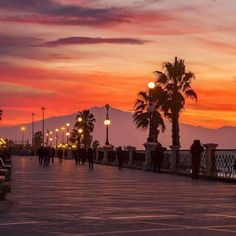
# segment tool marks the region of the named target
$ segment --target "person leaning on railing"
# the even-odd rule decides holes
[[[199,170],[201,158],[201,156],[204,150],[200,142],[200,140],[194,140],[192,145],[191,146],[190,150],[192,157],[192,179],[197,179],[198,177]]]

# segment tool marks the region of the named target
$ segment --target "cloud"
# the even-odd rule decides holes
[[[6,10],[5,11],[0,18],[1,21],[9,21],[27,23],[55,24],[68,25],[104,25],[127,21],[129,17],[129,13],[124,10],[120,8],[93,8],[85,7],[74,4],[69,4],[65,5],[51,0],[0,0],[0,9]],[[9,11],[12,11],[16,14],[8,14]]]
[[[91,44],[101,44],[105,43],[114,44],[132,44],[139,45],[144,44],[149,41],[147,41],[139,39],[131,38],[103,38],[97,37],[99,38],[85,37],[67,37],[69,38],[64,38],[58,39],[54,41],[49,41],[43,44],[43,46],[53,47],[57,46],[68,45],[72,45]]]
[[[1,94],[11,94],[15,96],[17,95],[17,96],[21,95],[28,96],[34,96],[49,95],[53,95],[54,93],[54,92],[49,90],[43,89],[45,90],[35,88],[33,87],[20,84],[4,82],[1,82],[0,85],[0,90]]]
[[[0,33],[0,49],[9,48],[26,47],[36,46],[38,44],[42,41],[41,39],[32,37],[22,36],[13,35],[3,34]]]
[[[232,44],[226,42],[222,42],[208,39],[200,38],[195,38],[194,40],[202,45],[208,47],[206,48],[211,48],[213,50],[217,50],[221,52],[222,53],[224,53],[236,55],[236,46]]]

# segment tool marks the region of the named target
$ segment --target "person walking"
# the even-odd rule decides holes
[[[164,157],[164,149],[160,143],[158,143],[154,151],[152,151],[152,155],[153,167],[153,172],[156,173],[156,172],[160,173],[161,171],[162,162]]]
[[[89,170],[93,170],[94,157],[94,153],[92,149],[92,148],[89,147],[87,151],[87,156],[89,164]]]
[[[118,166],[119,170],[123,170],[123,161],[122,148],[123,147],[119,146],[117,152],[116,153],[118,160]]]
[[[39,146],[41,147],[37,150],[36,154],[38,155],[38,160],[40,165],[44,164],[43,163],[43,159],[44,151],[43,152],[44,147],[43,146]]]
[[[190,150],[192,157],[192,179],[197,179],[198,177],[199,170],[201,158],[202,152],[203,154],[204,149],[201,144],[200,141],[201,140],[194,140],[192,145],[191,146]]]

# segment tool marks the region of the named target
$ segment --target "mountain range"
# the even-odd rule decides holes
[[[109,142],[115,146],[125,146],[130,145],[135,146],[139,149],[144,149],[143,145],[146,141],[148,134],[148,130],[144,131],[136,128],[133,121],[131,112],[127,112],[111,107],[109,110],[109,116],[112,124],[109,127]],[[194,139],[200,139],[202,143],[215,143],[219,145],[218,148],[232,149],[236,149],[236,140],[235,136],[236,132],[236,127],[231,127],[227,126],[216,129],[207,128],[185,124],[180,124],[180,129],[181,145],[182,149],[188,149]],[[104,107],[94,107],[90,109],[96,120],[93,137],[99,141],[101,146],[105,144],[105,127],[103,123],[106,115],[106,111]],[[45,130],[54,130],[63,126],[67,123],[71,124],[70,130],[75,122],[76,113],[69,115],[54,117],[45,119]],[[23,125],[17,125],[13,126],[0,128],[0,136],[11,140],[20,142],[22,139],[22,132],[19,128]],[[163,146],[168,148],[171,144],[171,124],[166,122],[167,129],[164,133],[160,133],[159,139]],[[31,140],[31,123],[23,124],[26,128],[25,135],[25,140]],[[35,132],[42,130],[42,121],[35,121]],[[62,135],[60,131],[59,136],[59,140],[61,139]]]

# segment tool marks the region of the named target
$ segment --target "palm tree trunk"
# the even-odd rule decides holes
[[[179,127],[179,114],[177,112],[173,112],[172,115],[172,120],[171,118],[172,122],[172,145],[180,145]]]

